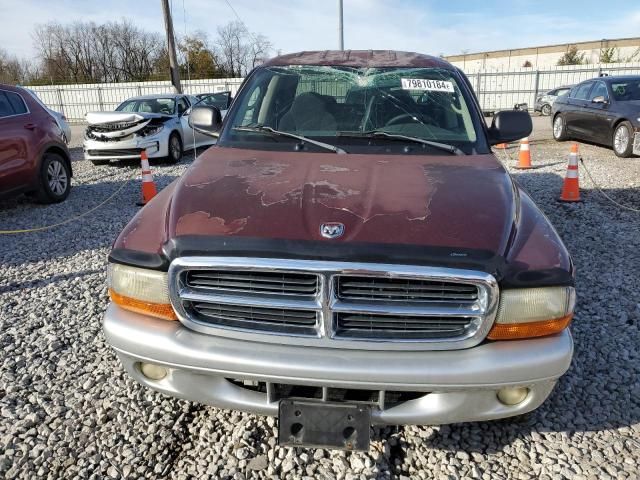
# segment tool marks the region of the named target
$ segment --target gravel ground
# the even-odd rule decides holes
[[[525,420],[429,427],[404,427],[378,430],[369,454],[282,448],[276,446],[274,419],[212,408],[169,398],[138,386],[124,372],[101,334],[100,321],[107,302],[105,264],[110,244],[136,210],[139,188],[135,163],[95,167],[82,160],[80,149],[74,148],[74,188],[67,202],[53,206],[36,206],[24,198],[0,201],[0,229],[33,227],[62,221],[98,204],[127,182],[118,196],[85,220],[44,232],[0,237],[0,344],[2,348],[0,372],[0,477],[5,478],[306,478],[481,478],[485,479],[638,478],[640,457],[640,295],[640,234],[640,214],[616,208],[596,191],[581,168],[582,204],[558,204],[569,145],[549,141],[547,119],[537,119],[531,148],[535,170],[513,172],[560,231],[576,262],[579,300],[572,328],[577,345],[573,365],[547,402]],[[607,149],[584,145],[580,152],[595,179],[618,202],[640,208],[640,159],[619,160]],[[153,172],[160,188],[185,171],[193,157],[188,157],[176,166],[156,165]],[[513,149],[499,155],[510,168],[517,152]]]

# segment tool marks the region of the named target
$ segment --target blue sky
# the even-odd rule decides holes
[[[588,0],[482,0],[478,1],[392,0],[345,0],[345,47],[356,49],[380,48],[416,51],[432,54],[457,54],[464,51],[471,52],[610,38],[640,36],[640,3],[635,0],[609,0],[605,2]],[[68,22],[78,20],[102,22],[127,18],[146,30],[162,31],[160,0],[0,0],[0,47],[13,54],[29,57],[34,56],[31,35],[34,25],[51,21]],[[252,31],[265,34],[279,51],[288,52],[306,49],[331,49],[337,46],[336,0],[292,0],[286,1],[230,0],[236,11]],[[224,0],[172,0],[175,29],[180,34],[197,30],[206,31],[213,39],[217,27],[236,18]],[[183,1],[186,12],[183,16]]]

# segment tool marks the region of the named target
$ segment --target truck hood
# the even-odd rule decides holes
[[[374,155],[261,151],[214,147],[199,157],[175,187],[167,217],[167,240],[190,236],[222,237],[230,242],[232,237],[246,237],[263,241],[274,239],[317,241],[329,245],[351,242],[385,244],[400,244],[422,247],[447,247],[455,255],[457,248],[463,256],[465,249],[479,250],[502,256],[507,246],[517,206],[513,181],[493,155],[450,156]],[[321,235],[321,224],[337,222],[344,224],[344,235],[329,240]]]

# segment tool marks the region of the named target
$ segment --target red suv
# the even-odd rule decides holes
[[[22,88],[0,84],[0,196],[7,196],[25,192],[35,195],[38,200],[44,203],[53,203],[62,201],[70,194],[72,170],[69,153],[63,139],[63,134],[55,119],[30,95]]]

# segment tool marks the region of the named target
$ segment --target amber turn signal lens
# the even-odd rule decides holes
[[[520,339],[546,336],[558,333],[567,328],[571,321],[573,314],[571,314],[560,318],[551,320],[522,323],[500,324],[494,324],[487,337],[489,340],[503,340]]]
[[[160,304],[147,302],[139,300],[116,293],[113,289],[109,289],[109,294],[113,302],[123,308],[134,312],[148,315],[167,320],[177,320],[176,314],[173,308],[170,304]]]

